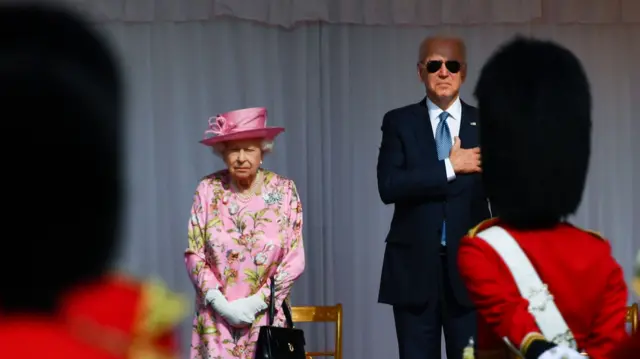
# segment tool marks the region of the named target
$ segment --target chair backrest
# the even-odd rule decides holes
[[[630,306],[627,309],[626,317],[626,321],[631,324],[631,330],[632,334],[634,334],[638,331],[639,321],[639,312],[638,303],[635,303]]]
[[[339,303],[334,306],[292,306],[292,318],[294,323],[307,322],[331,322],[335,323],[335,347],[333,351],[315,352],[311,352],[305,353],[308,359],[318,356],[323,357],[333,357],[336,359],[342,359],[342,305]]]

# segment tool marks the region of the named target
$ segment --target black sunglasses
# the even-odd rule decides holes
[[[425,67],[428,73],[435,73],[441,69],[443,63],[449,72],[454,74],[460,72],[462,65],[459,61],[451,60],[444,62],[441,60],[433,60],[428,62],[425,64],[420,64]]]

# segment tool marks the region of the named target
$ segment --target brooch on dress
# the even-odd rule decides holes
[[[266,205],[270,205],[275,204],[281,201],[282,199],[282,194],[278,191],[270,191],[272,192],[267,192],[263,193],[262,197]]]
[[[239,210],[239,206],[235,203],[230,203],[228,206],[228,211],[231,216],[233,216],[237,214]]]

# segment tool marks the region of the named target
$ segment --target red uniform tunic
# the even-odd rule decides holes
[[[561,224],[551,229],[531,231],[519,231],[500,224],[498,219],[492,219],[482,223],[474,229],[461,241],[458,260],[461,276],[478,311],[477,356],[493,351],[505,354],[503,338],[507,339],[519,349],[527,334],[540,332],[535,320],[528,310],[528,301],[522,297],[507,266],[490,245],[475,235],[481,231],[494,225],[499,225],[509,232],[527,255],[543,282],[547,284],[557,306],[574,335],[579,348],[587,352],[591,359],[608,358],[607,354],[628,337],[625,328],[625,320],[627,300],[627,288],[621,267],[612,256],[609,243],[594,233],[577,228],[569,224]]]
[[[123,359],[127,358],[172,359],[179,359],[179,349],[177,343],[177,326],[185,313],[183,300],[159,284],[151,283],[141,283],[118,276],[113,276],[94,284],[82,288],[70,294],[64,301],[63,308],[56,317],[16,317],[0,319],[0,358],[99,359]]]
[[[636,359],[640,358],[640,332],[638,332],[619,346],[613,352],[609,357],[611,359]]]

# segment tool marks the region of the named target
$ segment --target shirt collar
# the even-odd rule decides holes
[[[455,120],[461,120],[462,107],[460,97],[459,99],[459,95],[456,99],[446,111],[450,114],[448,115]],[[438,116],[444,111],[436,105],[427,97],[426,103],[429,114],[430,119],[438,119]]]

